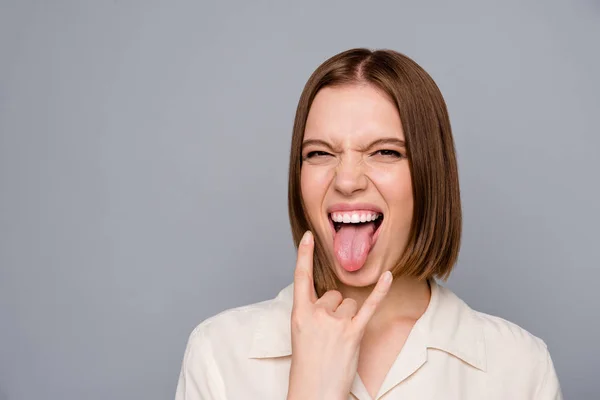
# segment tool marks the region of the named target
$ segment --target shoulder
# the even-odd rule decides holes
[[[544,341],[524,328],[503,318],[474,310],[448,288],[440,288],[437,292],[438,301],[435,327],[440,331],[445,331],[460,351],[456,355],[485,372],[486,389],[491,393],[507,393],[506,398],[514,398],[517,394],[521,396],[526,393],[528,398],[543,399],[561,399],[562,397],[558,380],[548,348]]]
[[[496,361],[503,361],[511,364],[515,362],[526,363],[534,365],[545,362],[548,356],[548,349],[546,343],[541,339],[522,327],[514,323],[500,317],[473,310],[474,317],[478,321],[482,331],[486,345],[486,353],[491,362]]]
[[[272,320],[273,310],[277,310],[282,308],[281,304],[286,302],[280,300],[284,289],[277,298],[226,310],[203,321],[194,328],[189,337],[183,359],[176,395],[176,399],[188,399],[225,398],[226,389],[230,383],[240,379],[248,369],[248,357],[256,339],[256,327],[263,320]]]
[[[467,361],[488,370],[512,368],[516,362],[529,365],[535,365],[546,360],[548,352],[545,342],[518,325],[500,317],[480,312],[474,309],[449,289],[435,284],[432,298],[434,313],[430,316],[432,329],[438,339],[441,334],[445,339],[438,340],[443,343],[452,343],[446,348],[459,349]]]
[[[282,364],[261,362],[260,358],[274,356],[287,355],[291,353],[290,334],[290,317],[293,300],[293,284],[285,288],[273,299],[228,309],[203,321],[193,329],[189,337],[180,374],[176,399],[241,398],[240,389],[256,387],[256,382],[271,379],[277,374],[287,375],[286,369],[276,369]],[[269,394],[273,387],[260,389]],[[270,398],[274,396],[267,395],[260,398]]]
[[[272,299],[238,307],[228,309],[206,319],[197,325],[191,333],[190,338],[208,338],[220,335],[220,333],[229,331],[234,328],[238,331],[241,329],[242,331],[250,328],[257,315],[269,308],[273,300]]]
[[[237,343],[244,342],[250,337],[261,315],[270,308],[274,300],[273,299],[242,306],[228,309],[206,319],[200,323],[194,328],[189,336],[188,345],[188,349],[204,349],[209,346],[213,347],[217,344],[225,339],[235,337]]]
[[[453,332],[453,336],[458,336],[461,344],[465,346],[471,346],[470,341],[485,343],[485,359],[499,357],[504,358],[518,354],[520,360],[530,360],[534,362],[545,359],[548,351],[545,342],[522,327],[501,317],[488,314],[474,309],[450,289],[436,284],[435,288],[437,304],[435,306],[436,310],[435,321],[441,321],[436,327],[447,332]]]
[[[247,356],[257,339],[257,334],[265,324],[275,326],[275,324],[282,325],[282,321],[285,321],[284,325],[289,323],[289,315],[291,308],[291,293],[292,289],[291,285],[282,290],[275,298],[243,306],[228,309],[204,320],[194,328],[189,337],[187,348],[191,353],[196,349],[204,354],[208,351],[213,354],[217,354],[221,357],[230,354],[234,356]]]
[[[543,340],[517,324],[500,317],[472,310],[473,315],[479,326],[484,339],[486,359],[486,369],[491,379],[490,386],[494,387],[494,382],[498,384],[498,390],[504,385],[508,378],[512,383],[513,389],[517,389],[522,393],[530,393],[532,398],[557,399],[562,398],[559,382],[547,344]]]

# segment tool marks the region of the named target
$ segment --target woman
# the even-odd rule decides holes
[[[299,101],[293,130],[289,174],[289,215],[298,254],[294,283],[281,291],[275,299],[224,312],[201,323],[191,335],[184,358],[176,396],[176,400],[223,399],[479,399],[562,399],[561,391],[551,359],[544,342],[508,321],[474,311],[434,279],[447,279],[458,257],[461,231],[461,211],[456,160],[449,119],[443,97],[431,77],[412,60],[396,52],[355,49],[338,54],[321,65],[309,79]]]

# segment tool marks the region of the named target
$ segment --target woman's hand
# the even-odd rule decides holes
[[[317,300],[313,279],[313,262],[314,240],[311,233],[307,231],[300,244],[294,278],[294,296],[291,320],[292,358],[289,381],[288,400],[347,400],[353,380],[357,371],[359,348],[366,326],[383,298],[387,295],[393,277],[389,271],[382,274],[373,291],[359,310],[356,301],[349,298],[343,299],[339,291],[329,291]]]

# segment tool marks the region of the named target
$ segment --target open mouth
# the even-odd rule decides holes
[[[383,213],[370,210],[354,210],[352,211],[340,211],[332,212],[328,215],[332,231],[334,243],[334,253],[340,265],[346,270],[350,272],[359,270],[364,264],[371,250],[377,239],[384,217]]]
[[[376,212],[361,212],[355,213],[335,212],[329,214],[329,219],[336,234],[341,228],[345,224],[355,225],[358,226],[362,225],[373,224],[376,232],[379,227],[380,227],[383,220],[383,214]]]

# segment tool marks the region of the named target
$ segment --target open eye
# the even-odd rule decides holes
[[[385,149],[381,149],[372,154],[375,155],[392,158],[400,158],[405,157],[401,153],[395,150]]]
[[[324,151],[311,151],[310,153],[309,151],[305,157],[305,159],[318,158],[330,156],[331,154],[328,153]]]

